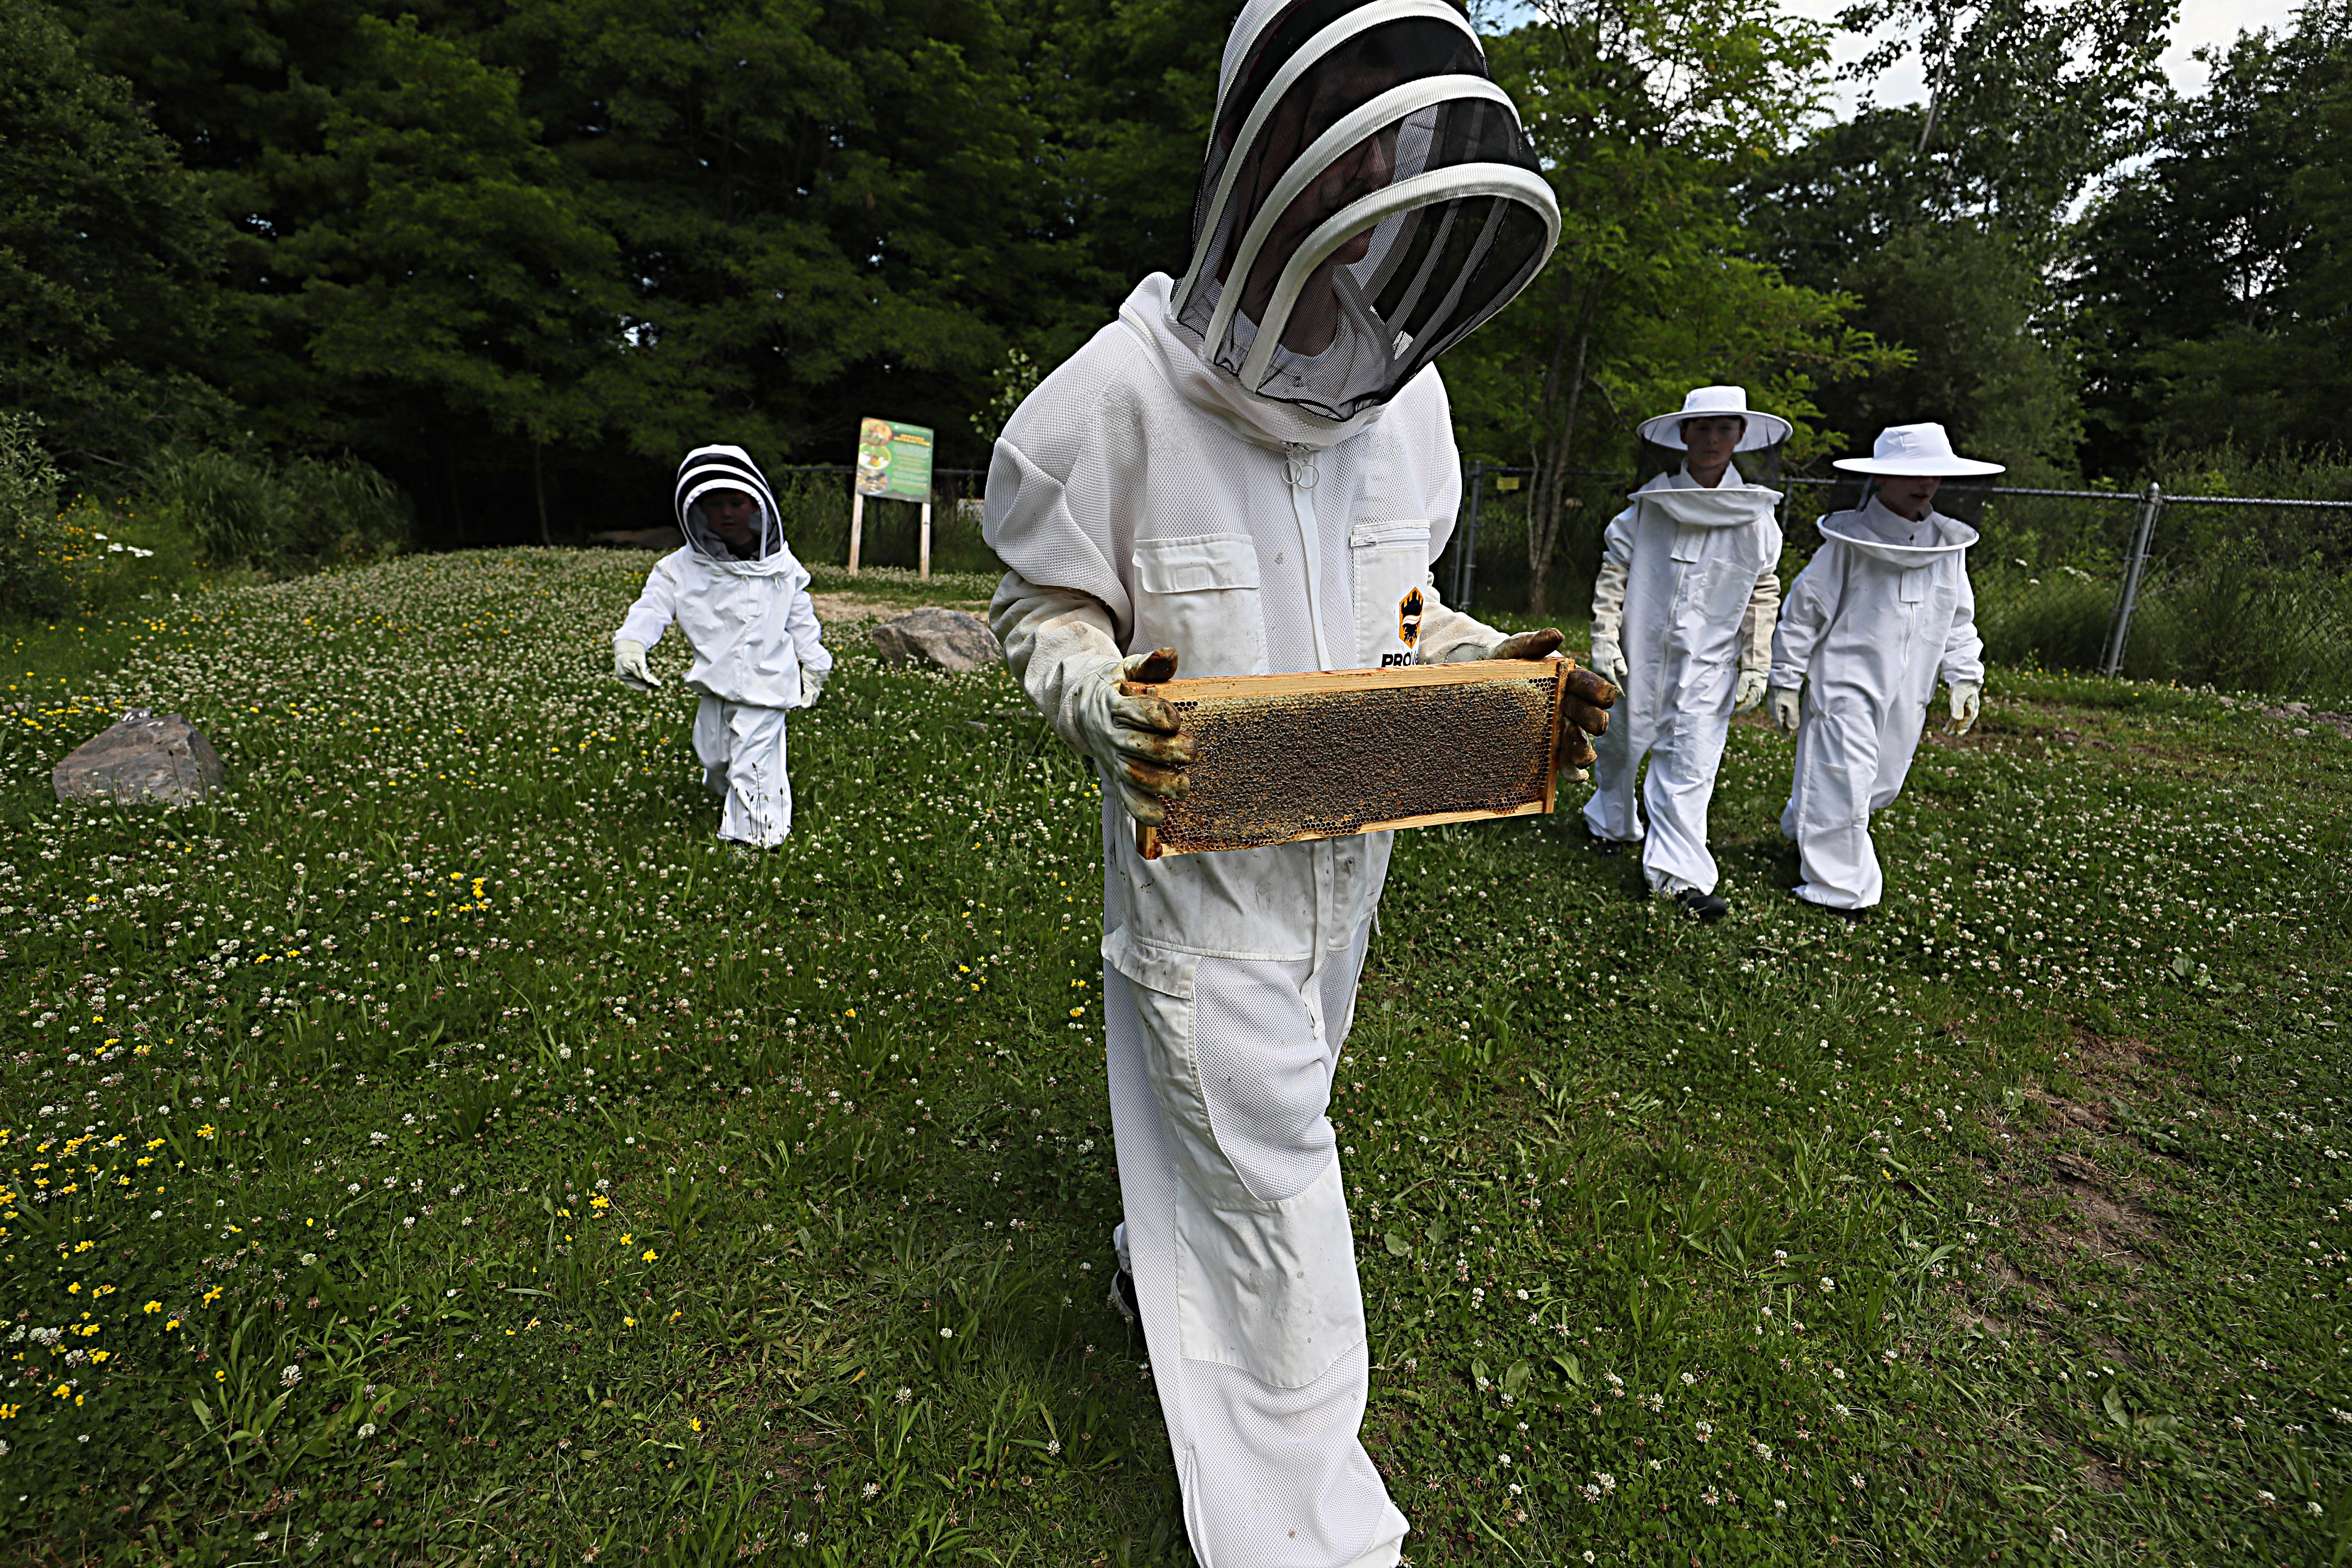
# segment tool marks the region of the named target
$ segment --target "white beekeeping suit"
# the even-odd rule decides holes
[[[1643,840],[1643,869],[1652,889],[1673,894],[1702,919],[1720,918],[1724,905],[1712,898],[1719,872],[1707,846],[1707,813],[1742,677],[1748,677],[1748,706],[1761,699],[1780,592],[1777,573],[1782,537],[1775,513],[1780,492],[1745,481],[1737,467],[1722,467],[1709,487],[1682,463],[1645,483],[1607,530],[1593,606],[1594,668],[1624,686],[1608,732],[1596,743],[1595,789],[1582,813],[1590,832],[1606,843]],[[1643,439],[1675,453],[1685,450],[1682,427],[1689,421],[1740,422],[1734,452],[1777,448],[1790,430],[1785,419],[1748,409],[1744,388],[1724,386],[1695,389],[1680,411],[1643,422]]]
[[[1953,688],[1955,721],[1971,722],[1983,679],[1982,641],[1977,631],[1965,555],[1978,531],[1918,501],[1916,518],[1891,510],[1887,499],[1903,480],[1998,474],[2000,466],[1955,457],[1940,425],[1893,427],[1880,436],[1873,459],[1841,459],[1837,466],[1873,476],[1887,491],[1874,494],[1857,510],[1829,514],[1819,524],[1825,543],[1791,584],[1774,638],[1770,682],[1777,716],[1796,715],[1795,770],[1780,831],[1799,845],[1801,878],[1796,896],[1832,910],[1858,913],[1880,903],[1885,883],[1869,829],[1869,816],[1895,799],[1907,774],[1939,676]]]
[[[1485,657],[1506,639],[1440,602],[1429,568],[1449,536],[1460,486],[1445,392],[1429,361],[1507,302],[1541,264],[1557,233],[1558,212],[1466,21],[1444,0],[1250,0],[1229,41],[1186,277],[1147,277],[1108,326],[1030,395],[996,444],[987,487],[985,537],[1009,567],[992,612],[1011,667],[1066,742],[1104,767],[1105,988],[1109,1087],[1126,1215],[1118,1239],[1171,1437],[1192,1545],[1203,1568],[1387,1568],[1408,1530],[1358,1437],[1368,1391],[1366,1323],[1328,1100],[1389,858],[1388,834],[1143,861],[1129,818],[1158,820],[1159,800],[1134,782],[1183,754],[1165,707],[1117,693],[1123,663],[1170,647],[1181,676],[1291,672]]]
[[[673,507],[688,543],[657,563],[614,638],[619,674],[637,684],[649,683],[642,655],[675,622],[693,655],[684,683],[701,696],[692,733],[706,787],[723,798],[720,838],[763,848],[781,843],[790,831],[793,812],[785,736],[785,710],[812,702],[832,667],[808,590],[811,578],[784,541],[777,505],[761,471],[740,447],[697,447],[679,466]],[[702,503],[730,491],[751,498],[748,536],[732,545],[714,529]]]

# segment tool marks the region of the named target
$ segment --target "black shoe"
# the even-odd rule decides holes
[[[1590,838],[1590,847],[1596,855],[1605,858],[1614,858],[1622,853],[1633,841],[1618,840],[1591,835]]]
[[[1850,924],[1859,924],[1867,917],[1868,909],[1851,909],[1830,906],[1798,897],[1792,892],[1791,896],[1794,900],[1808,908],[1835,918]]]
[[[1117,1268],[1114,1273],[1108,1302],[1129,1326],[1139,1324],[1139,1309],[1133,1278],[1125,1268]]]
[[[1685,912],[1703,924],[1713,924],[1722,920],[1727,912],[1727,903],[1717,896],[1693,889],[1684,889],[1673,894],[1675,903]]]

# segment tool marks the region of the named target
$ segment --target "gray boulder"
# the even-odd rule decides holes
[[[1003,658],[1002,649],[985,619],[967,612],[926,606],[873,627],[871,636],[878,655],[884,663],[914,663],[958,673],[970,671]]]
[[[178,805],[198,802],[221,786],[225,777],[222,761],[205,736],[177,713],[158,717],[147,710],[128,710],[117,722],[68,754],[53,770],[52,782],[56,798],[97,797],[125,804],[145,800]]]

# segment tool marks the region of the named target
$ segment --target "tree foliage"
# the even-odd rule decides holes
[[[1913,353],[1909,368],[1828,390],[1823,413],[1860,447],[1885,424],[1938,420],[1964,445],[2010,465],[2014,478],[2045,484],[2074,475],[2083,431],[2076,357],[2064,307],[2049,284],[2069,244],[2071,208],[2091,181],[2145,146],[2162,79],[2156,67],[2172,20],[2172,0],[1864,0],[1841,14],[1841,25],[1877,41],[1849,71],[1866,81],[1916,48],[1930,91],[1925,104],[1892,107],[1866,100],[1850,119],[1822,126],[1745,186],[1740,197],[1761,251],[1796,282],[1856,298],[1855,324]]]
[[[449,541],[530,535],[550,505],[574,528],[630,519],[596,511],[610,493],[658,493],[649,477],[692,444],[733,440],[775,459],[846,458],[859,415],[880,413],[940,428],[948,462],[982,460],[971,426],[1011,349],[1056,360],[1101,322],[1140,271],[1180,257],[1225,17],[1209,5],[1013,0],[919,0],[887,7],[818,0],[527,0],[417,8],[362,0],[77,0],[72,20],[94,57],[136,83],[234,235],[224,272],[230,339],[208,365],[270,442],[302,448],[349,447],[385,465],[425,501],[426,533]]]
[[[1548,0],[1535,21],[1492,44],[1496,74],[1516,100],[1564,213],[1559,247],[1533,286],[1446,363],[1469,449],[1532,465],[1528,534],[1530,609],[1542,614],[1554,557],[1562,546],[1571,471],[1583,463],[1622,463],[1632,425],[1698,383],[1741,381],[1773,410],[1808,420],[1816,384],[1875,367],[1885,356],[1843,322],[1843,299],[1788,284],[1772,267],[1752,259],[1728,188],[1778,153],[1815,109],[1825,77],[1826,39],[1810,25],[1718,0]]]
[[[150,441],[208,429],[223,412],[219,398],[190,372],[213,342],[212,272],[224,234],[173,147],[139,110],[126,83],[95,70],[61,21],[37,0],[0,0],[0,404],[38,414],[49,448],[81,462],[127,463]]]
[[[2125,470],[2149,462],[2158,447],[2235,442],[2254,449],[2274,445],[2341,446],[2352,441],[2352,377],[2346,373],[2347,316],[2352,316],[2352,57],[2343,41],[2352,15],[2348,0],[2323,0],[2302,10],[2287,33],[2251,33],[2214,58],[2209,89],[2168,106],[2148,160],[2115,183],[2081,226],[2072,289],[2090,388],[2095,451],[2105,467]]]

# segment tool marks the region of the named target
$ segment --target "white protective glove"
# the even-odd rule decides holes
[[[1735,689],[1734,712],[1741,715],[1753,711],[1760,706],[1768,690],[1767,673],[1760,669],[1743,669],[1738,674]]]
[[[1603,679],[1622,689],[1628,669],[1627,660],[1618,642],[1612,638],[1596,635],[1591,640],[1590,668]]]
[[[814,707],[821,697],[826,682],[828,672],[812,671],[803,668],[802,673],[803,697],[797,706],[803,710]]]
[[[1956,736],[1968,734],[1977,721],[1980,711],[1981,682],[1948,682],[1949,721],[1947,725],[1947,731]]]
[[[614,643],[614,675],[618,679],[644,690],[656,690],[661,683],[647,667],[646,644],[633,639],[616,638]]]
[[[1801,714],[1801,689],[1791,687],[1773,687],[1769,689],[1769,710],[1772,722],[1784,734],[1793,734],[1798,726]]]
[[[1194,757],[1194,742],[1181,732],[1181,721],[1168,702],[1154,695],[1125,695],[1122,683],[1157,684],[1175,678],[1178,655],[1171,647],[1106,664],[1082,677],[1069,710],[1082,751],[1104,766],[1126,812],[1140,826],[1157,826],[1164,820],[1166,801],[1181,799],[1188,787],[1181,769]]]

